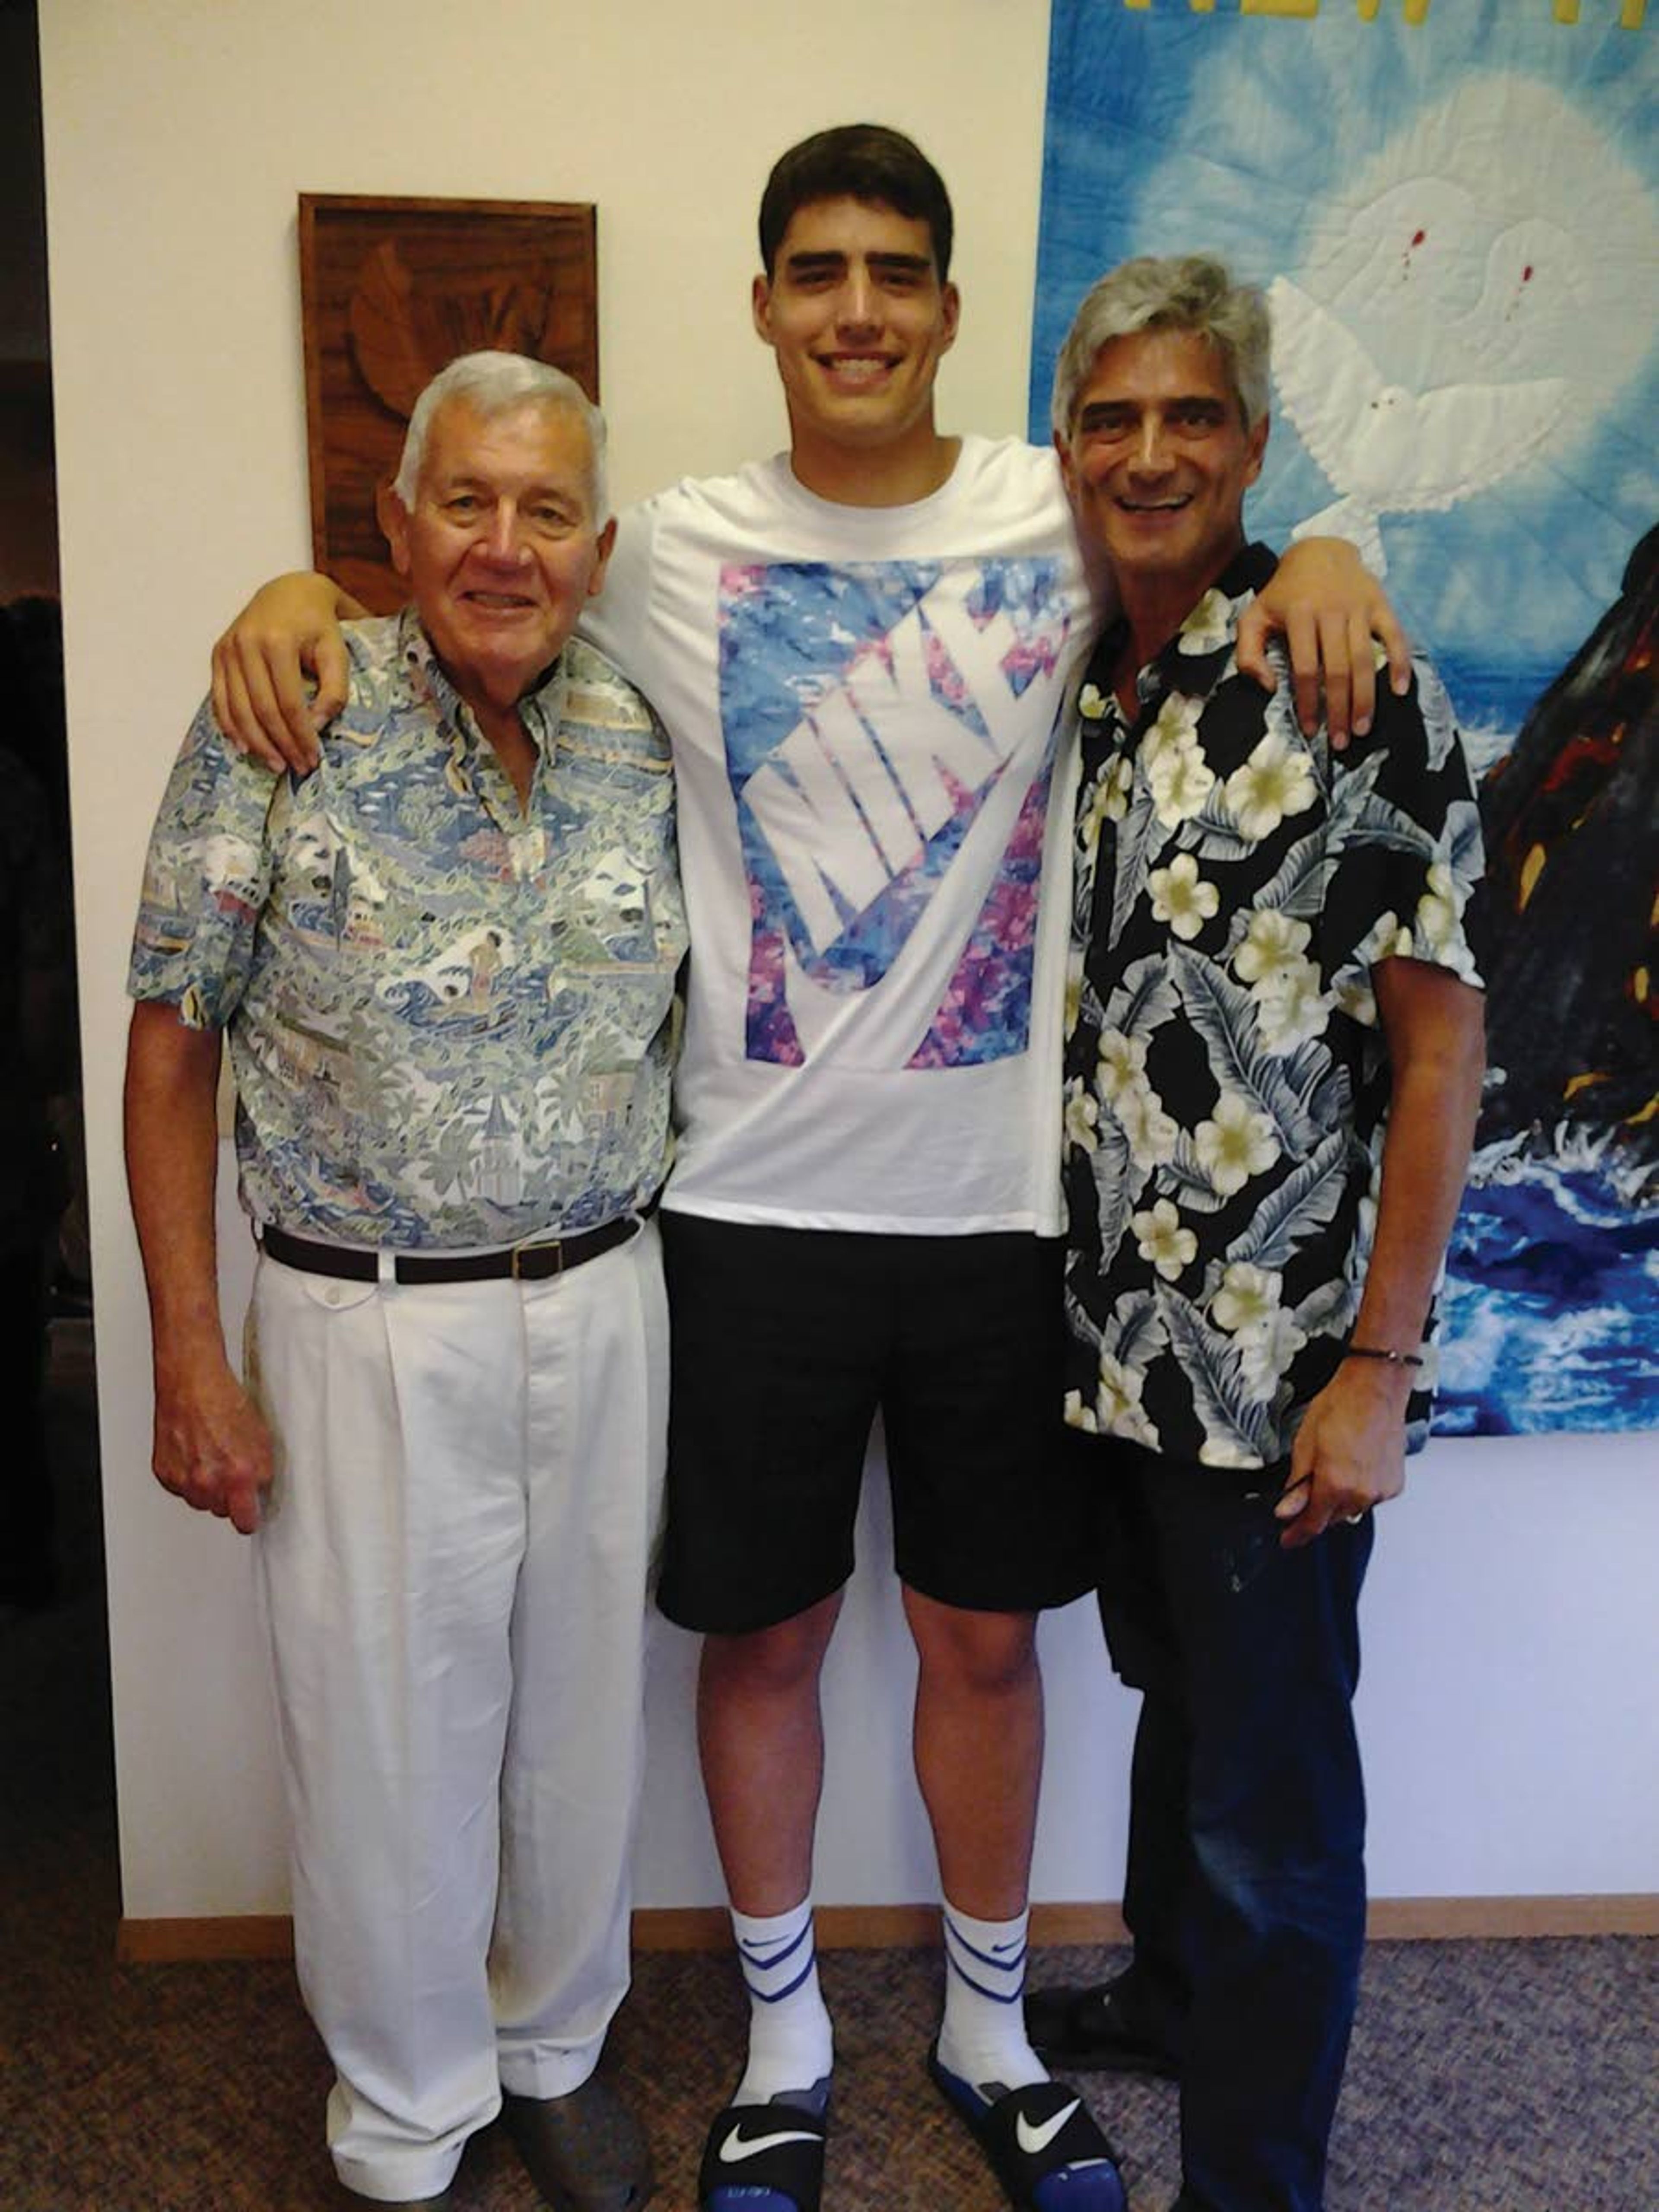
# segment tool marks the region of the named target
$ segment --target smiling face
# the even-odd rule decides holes
[[[397,571],[409,581],[420,619],[441,663],[460,695],[474,709],[506,708],[532,689],[573,634],[584,603],[600,589],[615,532],[614,521],[598,530],[593,509],[592,453],[586,425],[571,409],[535,398],[486,417],[463,397],[441,404],[429,425],[412,509],[391,491],[383,503],[383,517]]]
[[[939,282],[928,224],[881,205],[845,198],[806,204],[793,214],[777,249],[772,275],[755,279],[752,309],[758,334],[774,350],[785,390],[799,475],[812,479],[799,465],[819,451],[860,453],[874,465],[930,450],[936,441],[932,398],[938,366],[956,336],[959,302],[955,286]]]
[[[1086,548],[1104,555],[1125,601],[1152,597],[1182,620],[1243,543],[1243,507],[1245,492],[1259,476],[1268,428],[1266,417],[1248,430],[1220,353],[1212,340],[1188,331],[1152,330],[1114,338],[1103,348],[1081,389],[1069,438],[1055,437],[1067,492]]]

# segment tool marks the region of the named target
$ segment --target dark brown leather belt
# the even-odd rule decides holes
[[[538,1241],[476,1254],[399,1253],[393,1262],[393,1279],[400,1284],[452,1284],[502,1279],[534,1281],[560,1275],[628,1241],[637,1231],[648,1208],[564,1238]],[[274,1261],[301,1271],[343,1279],[373,1282],[380,1277],[380,1256],[374,1249],[356,1249],[303,1239],[269,1224],[258,1235],[259,1248]]]

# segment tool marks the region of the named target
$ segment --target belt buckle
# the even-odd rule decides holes
[[[551,1279],[556,1279],[562,1276],[564,1267],[564,1240],[556,1238],[550,1240],[523,1240],[510,1248],[510,1279],[515,1282],[530,1279],[520,1276],[520,1255],[527,1252],[551,1250],[557,1255],[558,1264],[551,1273]]]

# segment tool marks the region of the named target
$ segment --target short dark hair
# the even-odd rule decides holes
[[[769,280],[774,276],[776,253],[791,219],[803,206],[842,198],[890,207],[902,216],[927,222],[930,231],[936,271],[941,283],[947,278],[953,240],[953,216],[949,196],[939,173],[908,137],[886,126],[861,123],[821,131],[786,151],[773,167],[762,198],[759,216],[759,240],[763,264]]]

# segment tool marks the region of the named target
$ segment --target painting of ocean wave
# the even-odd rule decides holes
[[[1580,1165],[1521,1155],[1503,1143],[1481,1148],[1455,1234],[1449,1262],[1436,1432],[1461,1436],[1562,1430],[1631,1431],[1651,1428],[1659,1419],[1659,1208],[1636,1206],[1617,1176],[1588,1156]]]

